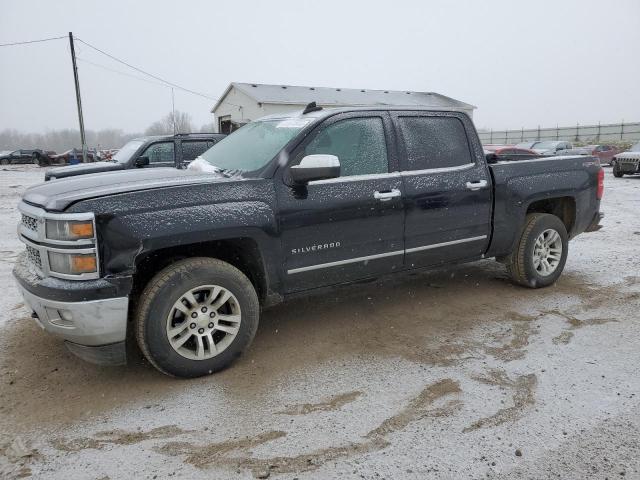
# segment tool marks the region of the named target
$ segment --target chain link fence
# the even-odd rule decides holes
[[[597,144],[604,143],[629,144],[640,141],[640,122],[622,122],[617,124],[577,125],[569,127],[541,128],[505,130],[480,130],[478,133],[483,144],[514,144],[527,141],[566,141],[583,144]]]

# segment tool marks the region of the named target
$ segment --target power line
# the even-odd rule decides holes
[[[146,81],[153,84],[168,87],[172,87],[185,92],[216,102],[220,99],[181,86],[145,71],[126,62],[88,43],[79,38],[74,36],[74,39],[115,61],[154,79],[162,83],[151,82],[142,78],[127,74],[87,60],[78,58],[80,60],[84,62],[109,71],[134,78],[142,81]],[[68,36],[53,37],[19,42],[0,44],[0,47],[14,46],[45,42],[55,40],[64,39]],[[224,103],[241,108],[241,106],[224,100]]]
[[[10,43],[0,44],[0,47],[14,46],[21,45],[37,43],[50,41],[55,40],[64,39],[68,37],[64,36],[60,36],[58,37],[53,37],[41,39],[33,40],[18,42],[14,42]]]
[[[85,59],[80,57],[76,56],[77,60],[105,70],[135,79],[154,85],[163,87],[164,88],[171,88],[171,87],[163,83],[156,82],[120,71]]]
[[[89,47],[110,58],[115,61],[120,63],[141,73],[157,80],[175,88],[213,101],[217,101],[217,99],[208,95],[188,89],[145,71],[126,62],[84,41],[77,37],[73,37],[78,41]]]

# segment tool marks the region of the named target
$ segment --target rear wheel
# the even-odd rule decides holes
[[[540,213],[535,213],[527,215],[521,237],[510,257],[507,267],[513,281],[521,285],[533,288],[540,288],[553,284],[562,273],[568,253],[568,235],[564,223],[555,215]]]
[[[230,365],[250,344],[257,330],[260,309],[257,294],[249,279],[240,271],[228,263],[213,258],[193,258],[180,261],[164,269],[151,280],[141,295],[142,300],[138,309],[136,331],[138,343],[145,356],[157,369],[166,374],[182,377],[196,377],[216,372]]]
[[[0,165],[8,165],[10,163],[9,159],[5,158],[1,159],[0,160]]]
[[[623,177],[624,174],[621,170],[617,162],[613,162],[613,173],[614,177],[619,178]]]

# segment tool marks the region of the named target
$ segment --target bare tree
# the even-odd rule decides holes
[[[151,124],[145,131],[145,135],[157,135],[174,134],[174,124],[175,126],[175,133],[187,133],[191,132],[193,128],[190,114],[184,112],[176,111],[174,116],[173,112],[170,112],[165,116],[159,120]]]
[[[62,152],[72,148],[81,149],[79,131],[72,129],[51,130],[44,133],[32,133],[22,132],[12,129],[0,130],[0,150],[33,149],[52,150],[58,152]],[[118,129],[105,129],[96,131],[92,130],[86,130],[86,138],[89,148],[96,148],[100,149],[113,148],[120,148],[131,139],[141,134],[127,133]]]

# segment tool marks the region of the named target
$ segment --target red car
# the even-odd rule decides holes
[[[610,145],[589,145],[580,148],[588,149],[591,155],[599,158],[601,164],[611,164],[612,159],[616,154],[621,152],[622,150],[617,147]]]
[[[523,160],[540,157],[539,154],[532,150],[518,147],[511,145],[505,145],[489,144],[483,146],[485,153],[495,153],[498,157],[499,160]]]

